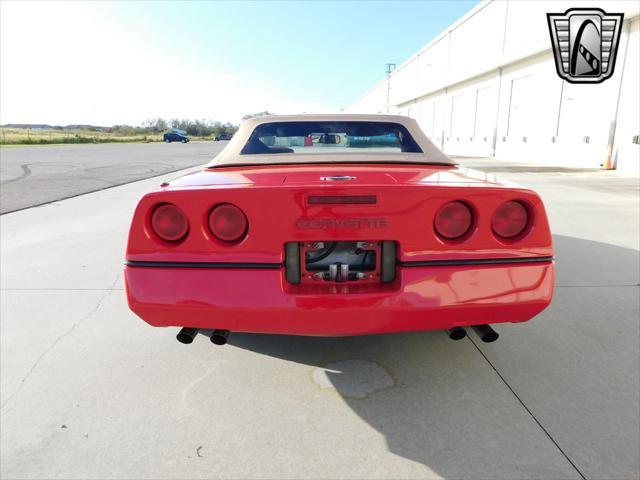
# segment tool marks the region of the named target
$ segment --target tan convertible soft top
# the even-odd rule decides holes
[[[359,162],[445,164],[456,165],[453,161],[437,148],[427,137],[413,118],[396,115],[333,114],[324,114],[320,115],[274,115],[251,118],[242,123],[239,129],[225,148],[206,166],[215,167],[239,165],[259,165],[301,163],[329,163]],[[392,153],[364,152],[352,153],[343,151],[322,153],[280,153],[241,155],[241,151],[248,141],[251,134],[258,125],[277,122],[295,122],[298,121],[356,121],[396,123],[405,127],[424,153],[412,153],[402,152]]]

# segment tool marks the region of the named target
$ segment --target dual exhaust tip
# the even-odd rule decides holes
[[[478,325],[472,325],[471,328],[482,341],[486,343],[490,343],[495,341],[499,338],[499,334],[488,324],[482,324]],[[451,329],[447,330],[450,339],[457,341],[462,339],[466,337],[467,333],[464,327],[454,327]]]
[[[472,329],[484,343],[490,343],[496,341],[500,336],[489,324],[471,325]],[[198,328],[184,327],[179,332],[176,337],[179,342],[185,344],[191,344],[199,332]],[[210,341],[216,345],[226,345],[231,334],[230,330],[217,330],[212,331],[210,337]],[[449,338],[455,341],[465,338],[467,334],[465,328],[457,326],[447,330]]]
[[[198,333],[200,329],[188,327],[183,327],[179,332],[176,337],[179,342],[185,344],[191,344]],[[230,330],[213,330],[210,336],[210,341],[216,345],[222,345],[226,344],[231,334]]]

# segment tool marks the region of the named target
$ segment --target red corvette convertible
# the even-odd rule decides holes
[[[498,335],[489,324],[528,321],[550,304],[553,292],[554,268],[552,241],[543,203],[535,192],[491,175],[459,167],[432,144],[412,118],[386,115],[265,116],[246,121],[223,151],[202,170],[161,185],[141,199],[133,216],[126,255],[125,277],[129,308],[152,326],[182,326],[177,340],[190,344],[199,331],[218,344],[224,344],[232,331],[305,335],[334,336],[442,329],[455,339],[463,338],[469,326],[485,341],[494,341]]]

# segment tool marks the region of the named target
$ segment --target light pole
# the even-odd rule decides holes
[[[389,113],[390,99],[390,75],[396,68],[396,64],[392,63],[387,63],[386,66],[387,85],[386,102],[386,111],[387,115]]]

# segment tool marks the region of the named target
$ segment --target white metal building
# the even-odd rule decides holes
[[[344,111],[351,113],[400,113],[416,118],[424,130],[447,154],[465,156],[492,156],[517,161],[533,161],[543,165],[574,167],[597,167],[607,162],[619,169],[634,171],[640,170],[640,33],[640,1],[558,1],[488,0],[481,3],[448,28]],[[552,53],[546,13],[564,13],[568,8],[603,8],[609,13],[625,13],[613,77],[599,84],[574,84],[564,81],[557,75]]]

